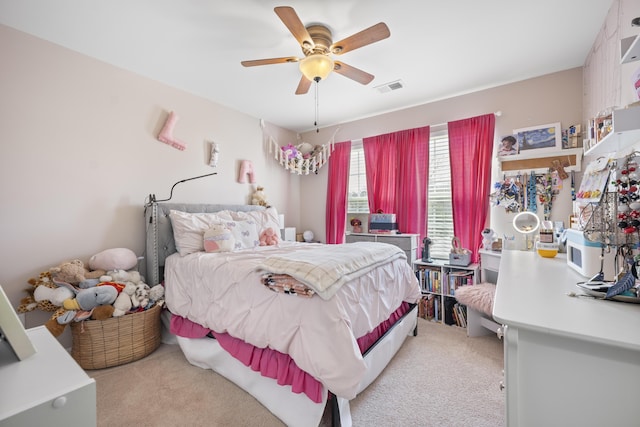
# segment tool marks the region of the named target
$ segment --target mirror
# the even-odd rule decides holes
[[[525,235],[525,239],[526,243],[525,250],[529,250],[533,249],[533,243],[532,234],[537,231],[540,226],[540,219],[535,213],[526,211],[525,212],[521,212],[516,215],[513,220],[513,227],[520,233]]]

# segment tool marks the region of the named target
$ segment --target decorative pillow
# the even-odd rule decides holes
[[[251,220],[247,220],[243,221],[225,221],[224,224],[230,231],[235,240],[234,250],[254,248],[260,244],[255,221]]]
[[[244,212],[230,212],[234,220],[253,220],[256,224],[258,236],[265,230],[269,228],[276,230],[280,230],[278,211],[273,207],[269,207],[264,210],[260,210]]]
[[[235,244],[235,239],[229,228],[222,224],[211,226],[204,234],[203,238],[204,248],[205,252],[226,252],[233,251]]]
[[[204,232],[208,230],[212,225],[222,223],[226,220],[230,220],[231,216],[228,211],[222,211],[214,213],[190,213],[174,210],[170,210],[169,215],[171,220],[176,248],[182,257],[183,256],[196,252],[204,250],[203,241]]]

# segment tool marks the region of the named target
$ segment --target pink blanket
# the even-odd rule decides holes
[[[188,338],[202,338],[211,333],[225,350],[245,365],[269,378],[275,379],[279,385],[291,385],[293,393],[305,393],[310,399],[316,403],[322,402],[323,392],[322,384],[315,378],[298,367],[294,361],[287,355],[269,348],[258,348],[226,333],[218,333],[177,315],[172,315],[170,329],[173,334]],[[381,323],[372,331],[356,340],[362,355],[411,308],[408,302],[403,302],[399,308],[386,320]]]

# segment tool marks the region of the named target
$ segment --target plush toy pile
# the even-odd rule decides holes
[[[54,313],[45,325],[54,336],[60,336],[68,324],[85,320],[101,320],[146,310],[158,305],[164,305],[164,287],[159,284],[152,287],[148,286],[141,275],[134,268],[138,262],[134,252],[125,248],[115,248],[106,250],[91,257],[88,269],[80,259],[65,262],[42,273],[36,278],[32,278],[27,282],[32,286],[26,291],[29,295],[23,299],[17,311],[23,313],[38,309]]]

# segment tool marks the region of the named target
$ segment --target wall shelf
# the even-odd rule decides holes
[[[621,64],[632,62],[636,61],[640,59],[640,36],[632,36],[621,40]]]
[[[556,160],[560,162],[568,162],[570,166],[564,169],[568,171],[581,171],[581,165],[582,155],[583,151],[582,148],[575,148],[571,149],[564,149],[542,153],[527,152],[515,155],[498,157],[502,172],[527,171],[534,171],[537,173],[547,172],[552,166],[552,162]]]
[[[628,148],[640,143],[640,106],[623,109],[614,110],[612,114],[612,131],[600,140],[597,144],[585,151],[584,155],[600,155],[612,153],[619,153]]]

